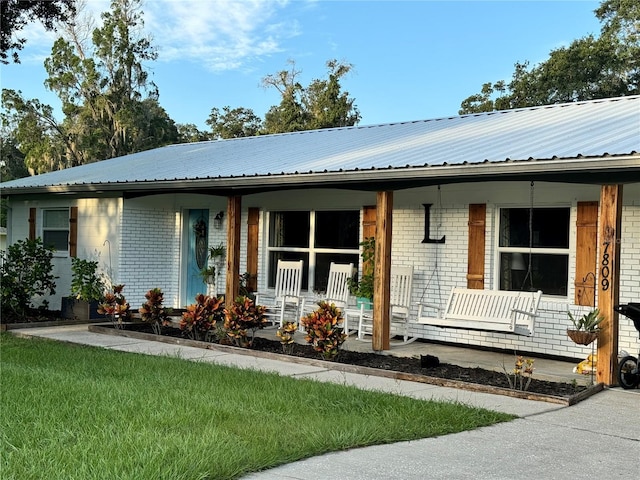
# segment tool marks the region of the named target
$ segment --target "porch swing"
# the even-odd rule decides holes
[[[527,272],[524,278],[520,291],[486,290],[453,287],[444,308],[440,305],[425,303],[420,302],[417,320],[418,324],[461,329],[487,331],[527,336],[532,336],[534,332],[534,323],[542,292],[533,288],[532,270],[534,187],[533,180],[531,186],[529,214],[529,259]],[[528,280],[529,284],[529,291],[523,291]]]

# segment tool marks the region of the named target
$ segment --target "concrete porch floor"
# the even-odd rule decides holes
[[[440,362],[473,368],[477,367],[489,370],[502,372],[504,367],[510,371],[514,365],[515,357],[513,352],[499,352],[487,351],[470,347],[445,345],[418,340],[408,344],[403,344],[401,340],[391,339],[391,350],[381,352],[381,354],[402,357],[413,357],[418,358],[422,355],[433,355],[439,358]],[[566,383],[576,382],[580,385],[590,385],[592,380],[591,375],[573,373],[573,369],[579,361],[566,361],[554,360],[528,355],[524,357],[534,359],[534,379]],[[342,347],[347,350],[361,352],[373,352],[370,336],[366,336],[363,340],[358,340],[355,334],[348,336]],[[257,332],[258,336],[278,341],[276,334],[277,329],[272,327]],[[298,332],[295,336],[296,343],[305,344],[304,335]],[[594,373],[593,382],[596,382]]]

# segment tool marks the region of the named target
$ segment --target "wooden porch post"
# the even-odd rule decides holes
[[[601,206],[598,237],[599,245],[598,268],[598,307],[605,320],[600,324],[601,329],[597,342],[597,382],[615,386],[618,349],[618,316],[613,307],[619,303],[620,232],[621,228],[622,198],[623,185],[602,185],[601,190],[600,202]]]
[[[376,225],[376,233],[374,279],[373,325],[372,346],[374,351],[388,350],[390,346],[390,281],[391,259],[392,227],[393,192],[377,192]]]
[[[241,196],[229,196],[227,204],[227,259],[226,278],[225,301],[228,305],[235,300],[239,292],[240,245],[241,217]]]

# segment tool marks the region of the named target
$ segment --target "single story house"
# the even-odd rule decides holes
[[[55,306],[69,292],[72,256],[98,260],[113,282],[127,285],[124,293],[134,308],[143,303],[146,290],[161,287],[167,303],[177,308],[193,302],[194,295],[206,288],[198,274],[204,260],[195,245],[198,237],[208,246],[223,244],[227,247],[227,264],[217,276],[217,293],[237,294],[240,275],[248,271],[250,284],[260,292],[273,286],[277,259],[304,260],[304,290],[311,300],[325,286],[330,261],[361,265],[359,242],[376,235],[376,270],[381,275],[375,292],[383,292],[389,265],[412,265],[414,302],[445,303],[453,286],[498,291],[543,291],[533,336],[410,323],[411,335],[427,340],[583,359],[592,349],[574,344],[565,334],[571,323],[566,311],[581,315],[597,305],[608,318],[598,342],[598,380],[612,385],[618,351],[638,352],[638,334],[630,320],[613,312],[613,304],[640,301],[640,95],[398,123],[330,129],[173,145],[86,165],[2,183],[2,196],[9,199],[8,244],[35,235],[54,242],[58,295],[48,301]],[[382,294],[375,299],[373,344],[376,351],[389,348],[389,300]]]

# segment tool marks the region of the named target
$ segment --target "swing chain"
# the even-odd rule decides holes
[[[433,270],[426,283],[421,295],[420,302],[424,299],[424,296],[435,276],[435,281],[438,291],[438,299],[439,305],[442,305],[442,299],[440,283],[439,272],[439,242],[435,242],[435,257]],[[439,236],[440,229],[442,225],[442,197],[441,186],[437,185],[437,204],[438,214],[436,218],[436,230],[435,234],[437,239]]]
[[[534,181],[531,181],[530,186],[530,195],[529,218],[529,248],[528,269],[522,284],[521,290],[524,290],[525,285],[528,279],[530,287],[530,290],[533,290],[532,271],[532,259],[533,237],[533,220],[534,198]]]

